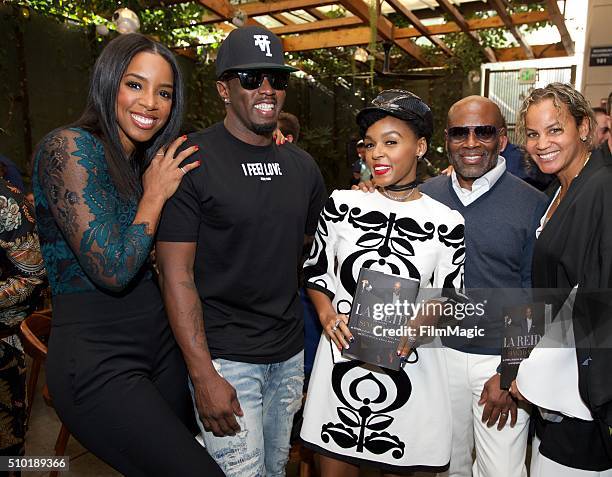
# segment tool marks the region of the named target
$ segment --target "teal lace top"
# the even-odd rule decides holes
[[[123,200],[117,192],[108,170],[102,143],[90,133],[82,129],[72,128],[51,132],[41,143],[34,159],[33,188],[41,247],[53,295],[68,294],[100,289],[111,292],[120,292],[137,279],[150,275],[149,269],[146,265],[154,236],[146,234],[146,224],[132,224],[137,208],[137,202]]]

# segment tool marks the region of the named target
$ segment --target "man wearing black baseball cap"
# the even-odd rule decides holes
[[[305,237],[314,235],[318,217],[327,196],[321,174],[313,158],[293,144],[275,146],[272,139],[284,101],[290,73],[296,69],[285,65],[281,40],[263,27],[249,26],[232,31],[221,45],[216,62],[217,90],[226,107],[225,120],[203,131],[190,135],[184,147],[197,144],[200,151],[189,158],[203,163],[195,175],[191,173],[166,205],[158,233],[157,258],[168,315],[189,369],[194,400],[204,441],[209,452],[228,476],[283,475],[288,453],[293,414],[301,407],[303,380],[303,321],[296,273]]]

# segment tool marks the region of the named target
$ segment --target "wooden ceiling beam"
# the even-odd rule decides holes
[[[488,6],[484,3],[480,2],[470,2],[466,3],[462,3],[456,6],[456,7],[464,17],[471,17],[476,13],[484,10],[488,10]],[[421,8],[412,12],[421,20],[441,17],[445,12],[438,6],[431,8]]]
[[[324,31],[313,33],[308,33],[304,29],[304,33],[298,36],[288,36],[282,37],[285,51],[302,51],[323,48],[329,48],[339,46],[358,46],[367,45],[370,40],[370,30],[368,26],[363,26],[333,31]],[[532,12],[512,15],[512,20],[515,25],[539,22],[548,20],[548,12]],[[468,25],[473,29],[485,29],[503,26],[503,22],[498,16],[483,19],[469,20]],[[430,34],[445,34],[463,31],[456,23],[450,23],[429,26]],[[420,32],[412,27],[395,30],[395,40],[421,36]],[[560,56],[557,51],[551,56]],[[322,22],[312,22],[311,26]],[[534,51],[534,57],[539,52]],[[526,58],[524,52],[521,57]],[[515,51],[509,49],[506,51]]]
[[[397,12],[401,14],[412,23],[417,30],[431,42],[443,51],[448,56],[454,56],[452,50],[448,47],[444,41],[431,34],[429,30],[419,19],[416,15],[402,4],[400,0],[386,0],[392,7]]]
[[[295,25],[295,22],[292,21],[284,15],[283,15],[279,13],[274,13],[276,14],[271,14],[271,17],[278,21],[284,25]]]
[[[332,31],[327,31],[291,36],[286,36],[282,37],[283,44],[285,52],[292,51],[302,51],[325,48],[330,48],[340,46],[346,46],[367,45],[370,40],[370,30],[369,26]]]
[[[354,16],[342,18],[321,20],[319,21],[300,24],[296,24],[273,28],[271,30],[277,35],[282,35],[308,32],[329,29],[353,27],[359,25],[363,25],[363,22],[358,18]]]
[[[502,0],[488,0],[488,3],[494,8],[498,15],[503,21],[505,27],[509,30],[525,53],[525,56],[529,59],[535,59],[534,54],[531,48],[512,20],[509,14],[507,13],[506,8]]]
[[[227,33],[228,34],[236,28],[233,24],[223,23],[219,23],[221,24],[216,25],[216,28],[221,30]]]
[[[320,35],[329,37],[322,40],[328,43],[326,47],[349,46],[359,44],[354,42],[360,40],[354,30],[345,30],[340,34],[337,32],[326,32]],[[568,55],[562,43],[542,45],[533,45],[532,50],[536,58],[564,57]],[[525,52],[521,47],[512,47],[508,48],[495,49],[496,56],[500,62],[514,61],[527,59]],[[284,39],[285,51],[300,51],[319,48],[319,46],[314,46],[310,48],[301,48],[302,44],[297,45],[296,41],[299,37],[288,37]],[[174,50],[177,54],[196,60],[196,49],[192,47],[190,48],[175,48]],[[362,44],[367,44],[368,40],[364,31],[360,35],[366,39]],[[369,30],[366,26],[361,30]]]
[[[316,8],[309,8],[304,10],[308,13],[319,20],[326,20],[330,18],[322,12],[320,11]]]
[[[200,4],[210,11],[215,15],[226,18],[232,18],[234,11],[228,0],[198,0]]]
[[[401,49],[413,57],[423,65],[429,66],[429,63],[425,57],[423,52],[420,47],[415,44],[411,39],[407,38],[399,40],[394,40],[394,25],[384,16],[378,14],[377,25],[378,34],[385,40],[396,44]],[[369,24],[370,15],[369,6],[362,0],[339,0],[339,3],[345,8],[366,23]]]
[[[353,16],[333,19],[324,15],[325,19],[320,21],[301,24],[289,25],[274,28],[270,29],[277,35],[283,35],[299,33],[305,33],[328,29],[355,27],[359,25],[363,25],[363,21],[359,17]],[[548,12],[544,11],[521,13],[510,16],[515,25],[528,24],[547,21],[549,20]],[[471,30],[478,30],[482,29],[503,27],[504,23],[498,15],[484,19],[480,19],[468,20],[468,24]],[[460,32],[461,28],[455,22],[448,22],[440,25],[432,25],[427,27],[431,35],[441,35],[452,33]],[[417,38],[423,34],[414,27],[411,27],[394,29],[394,39],[413,38]],[[218,28],[222,23],[214,25]]]
[[[564,18],[558,7],[557,0],[546,0],[547,10],[551,20],[558,30],[561,38],[561,41],[569,57],[570,56],[574,55],[575,51],[574,43],[567,29]]]
[[[458,5],[457,8],[464,16],[469,16],[488,8],[485,3],[479,2],[470,2]],[[440,17],[444,12],[438,7],[434,8],[422,8],[414,12],[420,20]],[[148,8],[161,8],[178,4],[188,3],[195,0],[148,0]],[[307,12],[321,20],[329,18],[328,16],[321,12],[314,14],[312,12]],[[311,7],[312,9],[316,11],[316,7]],[[240,5],[236,5],[236,7],[240,7]],[[308,11],[308,7],[304,9]]]
[[[489,62],[496,62],[495,54],[490,47],[483,47],[477,34],[470,30],[468,22],[454,5],[448,0],[437,0],[438,3],[443,10],[454,19],[455,23],[459,26],[464,33],[474,41],[477,45],[481,47],[486,57]]]
[[[369,25],[370,19],[370,13],[369,6],[362,0],[339,0],[339,3],[345,8],[359,18],[365,23]],[[378,32],[385,40],[392,41],[393,37],[393,24],[381,15],[378,15],[377,20],[377,25]]]
[[[362,28],[351,29],[334,32],[323,32],[316,35],[320,37],[318,41],[314,38],[308,38],[310,35],[283,38],[284,47],[285,51],[301,51],[322,48],[331,48],[341,46],[368,45],[369,39],[369,27],[360,27]],[[563,57],[568,56],[561,42],[556,44],[540,45],[531,45],[535,58]],[[498,61],[515,61],[528,59],[524,50],[520,47],[512,47],[508,48],[494,49]]]
[[[554,43],[556,44],[540,45],[532,45],[532,49],[535,58],[542,58],[563,57],[568,56],[566,49],[562,43]],[[509,48],[495,49],[496,55],[499,61],[515,61],[528,59],[524,51],[521,47],[513,47]]]
[[[519,13],[511,16],[512,21],[515,25],[528,24],[547,21],[549,20],[548,12],[542,11],[538,12]],[[503,21],[498,15],[483,19],[475,19],[467,21],[469,28],[473,31],[482,29],[504,27]],[[445,35],[443,34],[462,32],[461,28],[454,22],[446,22],[446,23],[427,27],[432,35]],[[395,38],[418,37],[422,35],[415,27],[395,29]]]
[[[270,15],[283,12],[318,7],[337,3],[337,0],[281,0],[274,2],[252,2],[238,5],[238,8],[246,13],[250,17],[265,15]],[[200,21],[194,24],[208,24],[226,20],[229,18],[215,14],[210,15],[204,15]]]
[[[363,24],[362,20],[354,16],[342,18],[324,20],[303,24],[288,25],[271,29],[278,35],[284,35],[298,33],[302,33],[303,43],[297,38],[282,38],[295,46],[295,51],[301,49],[296,46],[302,43],[306,45],[303,50],[323,48],[329,44],[333,44],[333,36],[337,33],[336,31],[316,33],[312,36],[308,36],[308,32],[315,32],[321,30],[339,28],[356,27]],[[358,28],[349,35],[342,35],[342,45],[333,45],[336,46],[363,45],[369,43],[369,28]],[[527,24],[546,21],[549,19],[547,11],[515,14],[511,16],[514,25]],[[497,16],[482,19],[468,20],[469,28],[474,30],[503,27],[503,21]],[[441,35],[462,31],[454,21],[439,25],[434,25],[427,27],[432,35]],[[420,32],[414,27],[394,29],[394,39],[413,38],[421,36]],[[328,33],[328,36],[321,36],[321,45],[317,46],[317,37]],[[220,22],[216,27],[222,29],[228,26]],[[352,41],[355,43],[345,43]]]
[[[359,25],[363,26],[364,22],[359,18],[355,16],[332,19],[327,17],[321,21],[277,27],[270,29],[277,35],[283,35],[299,33],[305,33],[328,29],[355,27]],[[515,25],[527,24],[546,21],[549,19],[547,11],[537,12],[521,13],[512,15],[511,18]],[[468,20],[468,24],[471,30],[475,30],[491,28],[503,27],[503,22],[500,17],[495,16],[483,19]],[[460,27],[454,22],[450,22],[438,25],[434,25],[427,27],[431,35],[442,35],[461,31]],[[421,36],[421,32],[413,27],[394,29],[394,39],[413,38]],[[367,44],[369,40],[365,39],[361,39],[358,44]]]

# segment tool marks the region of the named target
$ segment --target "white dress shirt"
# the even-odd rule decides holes
[[[464,206],[467,206],[489,191],[504,173],[506,169],[506,164],[505,160],[502,156],[498,156],[497,164],[495,167],[473,182],[471,190],[462,188],[459,184],[455,170],[453,170],[451,178],[453,187],[458,197]]]

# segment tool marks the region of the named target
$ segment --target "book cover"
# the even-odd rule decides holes
[[[419,290],[419,281],[414,279],[407,279],[361,267],[357,283],[357,289],[354,296],[348,326],[355,339],[348,350],[342,349],[343,356],[395,370],[399,370],[401,362],[396,352],[402,338],[407,331],[412,309],[409,304],[414,304]]]
[[[520,363],[529,356],[532,350],[539,342],[544,334],[546,326],[550,322],[551,314],[551,305],[540,302],[508,307],[503,307],[504,325],[504,335],[501,362],[501,377],[500,388],[509,389],[512,382],[516,377]]]

